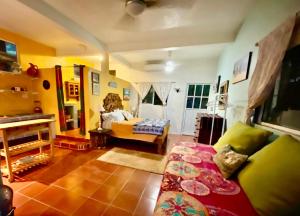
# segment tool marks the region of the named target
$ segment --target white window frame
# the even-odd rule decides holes
[[[209,99],[211,88],[212,85],[209,83],[187,83],[187,87],[185,101],[185,109],[188,110],[193,110],[191,109],[200,110],[205,110],[208,108],[201,108],[202,103],[202,99],[205,98]],[[203,96],[204,86],[206,85],[210,86],[209,93],[209,95],[207,96]],[[197,85],[201,85],[202,87],[201,92],[201,96],[197,96],[195,95],[196,93],[196,87]],[[194,92],[193,96],[189,96],[188,93],[189,87],[190,85],[194,85],[195,86],[194,88]],[[199,108],[194,108],[195,97],[196,98],[200,98],[200,104]],[[188,98],[193,98],[193,100],[192,107],[191,108],[187,108],[187,102]]]

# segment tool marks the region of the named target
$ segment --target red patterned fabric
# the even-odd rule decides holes
[[[223,177],[218,168],[213,161],[212,157],[216,152],[211,146],[189,142],[181,142],[176,144],[171,151],[161,187],[157,205],[156,206],[154,215],[195,215],[230,216],[255,216],[257,214],[251,205],[245,193],[244,193],[237,180],[227,180]],[[183,202],[185,206],[189,206],[189,208],[183,208]],[[170,196],[175,196],[174,199],[170,199]]]

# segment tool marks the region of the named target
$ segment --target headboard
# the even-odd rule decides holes
[[[108,94],[103,101],[103,106],[106,111],[107,112],[111,112],[117,109],[123,109],[122,101],[119,95],[114,93],[108,93]]]

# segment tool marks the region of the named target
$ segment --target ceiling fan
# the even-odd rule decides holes
[[[135,17],[141,14],[145,9],[153,6],[159,2],[156,0],[126,0],[125,5],[125,9],[126,13],[133,17]]]

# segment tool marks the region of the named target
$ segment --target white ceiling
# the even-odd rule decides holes
[[[159,2],[166,3],[166,7],[155,7],[147,9],[139,16],[135,18],[130,18],[126,16],[124,10],[125,0],[44,0],[44,1],[63,14],[83,27],[97,38],[105,43],[111,52],[134,50],[151,49],[167,47],[196,45],[210,43],[219,43],[232,41],[254,1],[255,0],[228,0],[224,1],[216,0],[156,0]]]
[[[17,33],[44,44],[57,49],[57,53],[60,55],[74,55],[78,54],[82,55],[87,54],[95,54],[100,52],[92,46],[82,41],[82,40],[71,35],[63,28],[49,19],[43,16],[37,12],[26,6],[20,2],[13,0],[1,0],[0,15],[0,28],[6,29],[13,32]]]
[[[56,48],[58,55],[92,55],[99,54],[105,50],[133,65],[141,65],[150,60],[165,60],[168,56],[168,51],[164,48],[173,47],[180,47],[172,52],[172,58],[179,62],[186,61],[183,59],[217,58],[224,48],[225,44],[233,41],[244,19],[256,0],[229,0],[225,1],[215,0],[158,0],[159,6],[148,8],[138,18],[130,18],[124,13],[125,0],[7,0],[1,0],[0,13],[0,27],[20,34],[47,45]]]

